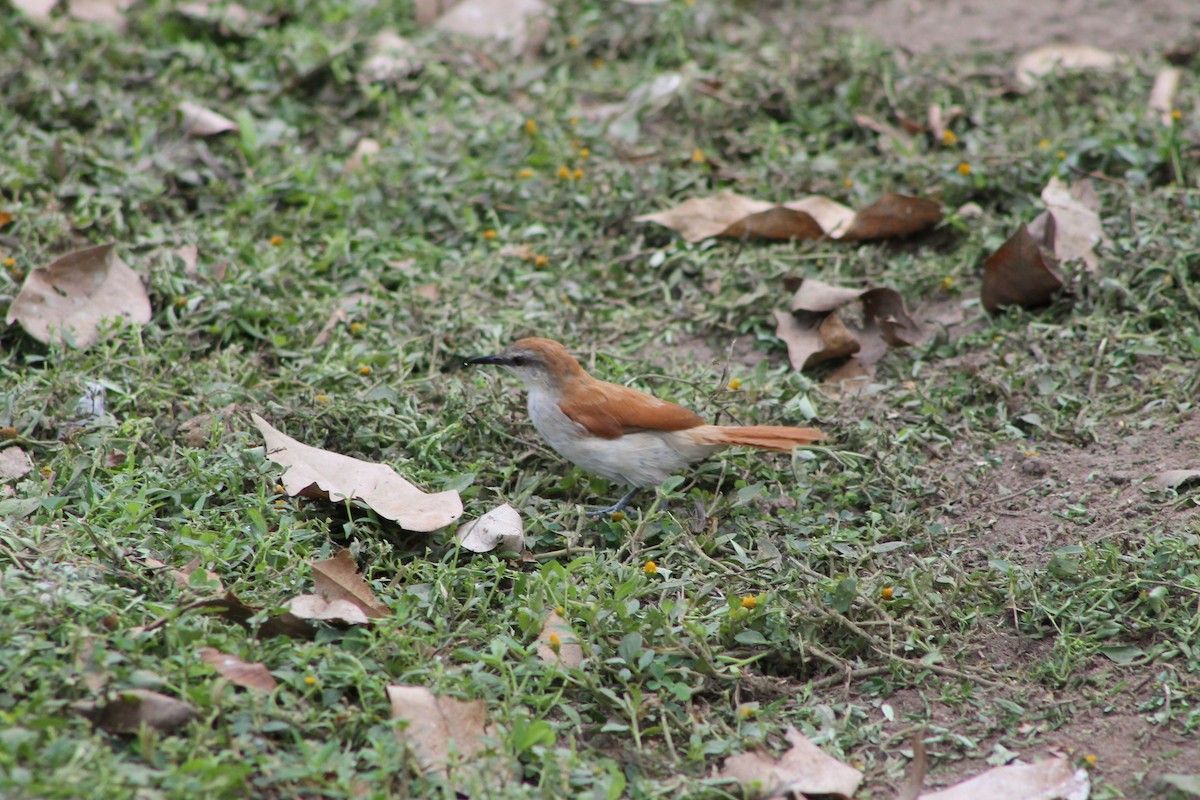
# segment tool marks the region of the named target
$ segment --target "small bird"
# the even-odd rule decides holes
[[[623,511],[642,488],[660,485],[672,473],[727,446],[736,445],[786,452],[828,437],[817,429],[780,426],[723,426],[707,424],[699,414],[631,388],[599,380],[589,375],[561,344],[548,338],[523,338],[497,354],[469,359],[467,365],[501,365],[523,380],[528,391],[528,411],[533,424],[554,450],[585,470],[632,487],[616,504],[587,512],[590,517]]]

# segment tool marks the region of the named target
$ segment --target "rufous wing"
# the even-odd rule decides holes
[[[614,439],[627,434],[643,431],[678,431],[704,425],[704,419],[699,415],[674,403],[667,402],[631,388],[598,380],[589,380],[584,383],[569,386],[558,406],[564,414],[596,436],[607,439]]]

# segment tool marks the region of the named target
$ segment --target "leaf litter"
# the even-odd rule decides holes
[[[677,231],[686,241],[697,242],[710,238],[758,238],[780,240],[829,238],[834,240],[857,241],[907,237],[928,230],[942,219],[941,205],[934,201],[906,195],[890,193],[857,212],[831,199],[816,195],[781,204],[761,201],[726,191],[710,197],[692,198],[671,209],[635,217],[634,222],[653,222]]]
[[[352,500],[361,501],[377,513],[410,531],[429,532],[445,527],[459,518],[464,510],[458,491],[447,491],[431,494],[423,492],[386,465],[364,461],[303,444],[277,430],[256,414],[251,413],[252,419],[266,440],[266,457],[286,468],[280,480],[289,495],[325,499],[337,502]]]
[[[123,318],[137,324],[149,323],[152,311],[149,298],[140,279],[116,253],[115,243],[81,249],[61,256],[48,265],[37,267],[29,273],[20,292],[8,310],[7,324],[19,323],[30,336],[42,343],[58,342],[71,343],[78,347],[87,347],[99,341],[101,327],[105,320]]]
[[[552,610],[547,617],[539,634],[537,652],[539,657],[548,663],[570,668],[578,668],[583,662],[584,654],[578,637],[568,621],[563,618],[557,610]]]
[[[388,685],[386,690],[390,705],[392,718],[405,721],[407,725],[396,729],[398,739],[410,749],[424,772],[448,774],[454,755],[463,763],[470,763],[489,746],[486,740],[494,734],[487,722],[487,705],[483,700],[464,701],[449,697],[435,695],[425,687],[397,685]]]
[[[794,794],[805,796],[831,796],[849,799],[853,797],[864,777],[861,772],[828,755],[792,726],[784,734],[791,747],[777,758],[763,751],[743,753],[728,759],[718,776],[734,780],[753,796],[761,798],[784,798]]]
[[[211,647],[203,647],[199,651],[201,661],[213,667],[222,676],[234,684],[259,691],[270,692],[276,688],[277,682],[264,664],[246,662]]]
[[[1086,769],[1074,769],[1065,759],[1053,758],[1029,764],[1012,764],[991,769],[946,789],[920,795],[918,800],[1087,800],[1090,792],[1090,779]]]
[[[462,525],[455,534],[455,538],[463,549],[478,553],[497,551],[504,553],[519,553],[524,549],[523,522],[518,512],[510,505],[506,503],[486,513],[478,519]]]
[[[74,710],[108,733],[130,734],[139,732],[144,726],[164,733],[173,731],[200,716],[192,705],[160,693],[143,689],[128,689],[119,691],[100,701],[83,701],[73,705]]]

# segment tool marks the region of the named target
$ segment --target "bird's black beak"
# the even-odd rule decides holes
[[[500,355],[490,355],[486,356],[482,356],[469,359],[464,363],[467,365],[496,365],[505,366],[511,364],[511,359]]]

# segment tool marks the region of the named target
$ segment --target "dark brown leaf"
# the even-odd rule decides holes
[[[1014,235],[986,260],[981,297],[985,309],[993,314],[1008,306],[1034,308],[1047,305],[1064,284],[1056,269],[1054,263],[1031,234],[1026,225],[1022,224]]]
[[[116,693],[110,698],[100,702],[88,701],[75,704],[75,710],[101,728],[111,733],[137,733],[143,725],[164,732],[169,732],[198,717],[197,711],[189,704],[156,692],[140,689],[128,689]]]
[[[248,663],[210,647],[200,648],[200,657],[203,662],[215,668],[220,675],[235,684],[248,688],[270,693],[278,684],[263,663]]]

